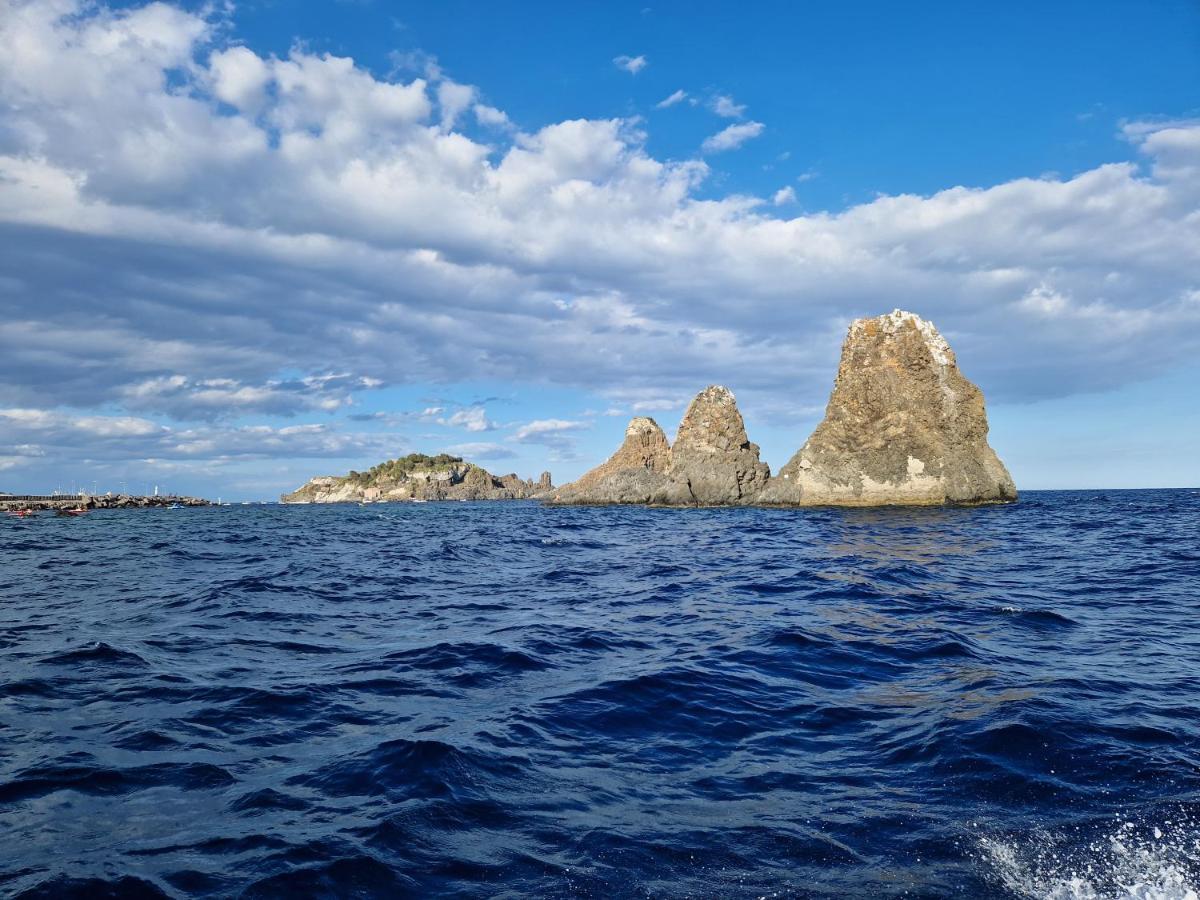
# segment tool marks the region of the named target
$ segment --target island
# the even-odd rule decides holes
[[[378,464],[364,472],[353,471],[343,476],[317,476],[295,491],[282,495],[281,502],[288,504],[450,500],[517,500],[546,495],[553,490],[550,472],[543,472],[538,481],[522,479],[515,474],[496,476],[479,466],[448,454],[428,455],[416,453]]]

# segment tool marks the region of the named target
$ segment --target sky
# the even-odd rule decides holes
[[[935,322],[987,398],[992,442],[1021,488],[1197,486],[1200,470],[1200,2],[812,3],[391,3],[375,0],[172,3],[0,0],[0,492],[160,490],[234,499],[271,499],[318,474],[338,474],[411,452],[454,452],[497,472],[571,480],[612,453],[631,415],[653,415],[672,436],[689,399],[711,382],[731,387],[765,460],[777,471],[819,423],[849,321],[902,307]]]

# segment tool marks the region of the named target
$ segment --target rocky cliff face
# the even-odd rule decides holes
[[[456,457],[413,455],[383,463],[364,473],[353,472],[345,476],[317,476],[296,491],[281,496],[282,503],[325,503],[424,500],[497,500],[524,499],[551,488],[550,473],[543,473],[540,481],[524,480],[513,474],[496,477],[480,467]]]
[[[1011,501],[1018,495],[1010,475],[987,442],[988,427],[982,392],[959,372],[953,351],[935,327],[914,314],[899,311],[853,322],[844,343],[838,372],[823,422],[757,498],[758,503],[784,505],[917,505]]]
[[[586,473],[576,481],[555,491],[547,498],[549,502],[566,503],[641,504],[653,502],[655,498],[670,486],[665,474],[671,463],[671,449],[665,434],[653,418],[635,417],[628,425],[622,445],[606,462]]]
[[[672,485],[657,498],[657,502],[673,504],[728,505],[749,502],[765,486],[770,475],[769,467],[759,460],[759,447],[749,441],[734,395],[726,387],[713,385],[701,391],[689,406],[679,427],[666,473]]]
[[[653,419],[638,416],[629,423],[623,445],[608,461],[552,495],[550,503],[646,503],[660,505],[724,505],[747,502],[768,482],[769,468],[758,460],[759,448],[748,440],[733,394],[725,387],[709,386],[692,401],[680,425],[674,447]]]

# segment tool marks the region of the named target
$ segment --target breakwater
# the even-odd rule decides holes
[[[0,493],[0,509],[5,511],[17,509],[52,510],[72,508],[100,509],[161,508],[176,505],[194,507],[211,505],[211,501],[196,497],[173,495],[158,495],[144,496],[103,494],[105,495],[76,494],[64,495],[6,494]]]

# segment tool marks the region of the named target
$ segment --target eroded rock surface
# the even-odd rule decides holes
[[[674,447],[653,418],[638,417],[630,421],[623,444],[608,461],[551,495],[550,502],[589,504],[724,505],[747,502],[768,482],[769,468],[758,459],[759,448],[748,440],[733,394],[725,387],[709,386],[692,401],[680,425]]]
[[[706,388],[692,401],[679,426],[675,443],[671,448],[670,463],[667,474],[671,485],[657,498],[657,502],[674,504],[725,505],[745,503],[753,499],[766,484],[770,475],[769,467],[759,460],[759,446],[750,442],[733,394],[726,387],[714,385]]]
[[[958,370],[954,353],[934,326],[916,315],[898,310],[886,315],[854,321],[845,340],[836,380],[823,421],[804,445],[759,495],[758,503],[778,505],[922,505],[1011,501],[1018,495],[1011,476],[987,442],[988,427],[982,392]]]
[[[669,486],[665,474],[671,463],[671,448],[664,432],[654,419],[647,417],[635,417],[628,425],[622,445],[606,462],[584,474],[576,481],[557,490],[548,498],[550,502],[587,504],[592,503],[619,504],[638,504],[649,503]]]

